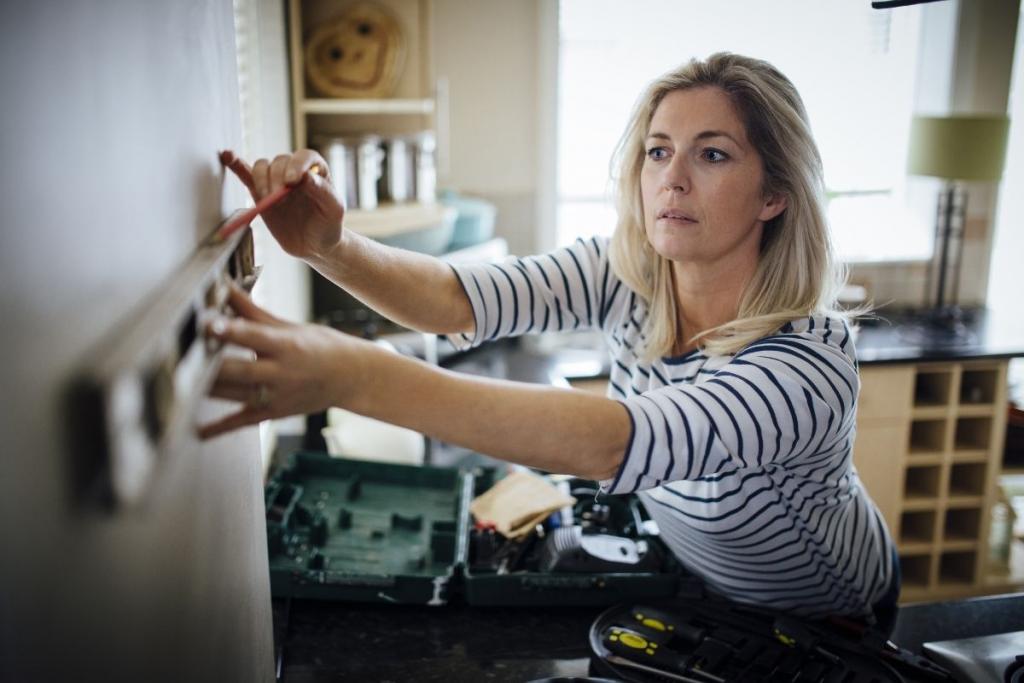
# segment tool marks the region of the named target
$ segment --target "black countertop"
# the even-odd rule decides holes
[[[892,312],[880,311],[877,315],[860,321],[855,343],[859,360],[863,364],[1006,358],[1024,356],[1024,317],[985,309],[965,311],[960,336],[954,336],[928,325],[925,317],[907,312]]]
[[[1024,316],[1011,316],[984,310],[966,311],[962,337],[955,338],[920,323],[921,317],[905,312],[884,312],[858,321],[855,342],[858,359],[862,366],[902,363],[1011,358],[1024,356]],[[526,382],[557,383],[565,380],[608,377],[610,360],[599,335],[566,334],[567,343],[544,346],[527,339],[513,339],[490,343],[466,353],[451,355],[442,361],[443,365],[459,371]]]
[[[586,676],[589,668],[588,628],[603,607],[508,608],[456,606],[429,607],[320,602],[274,599],[274,620],[280,679],[286,683],[308,683],[345,680],[362,681],[528,681],[549,677]],[[1017,631],[1024,628],[1024,593],[941,603],[924,603],[901,607],[892,640],[905,648],[918,653],[922,643]]]

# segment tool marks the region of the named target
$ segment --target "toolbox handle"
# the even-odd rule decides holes
[[[552,590],[605,588],[606,583],[603,577],[590,575],[547,575],[545,576],[524,576],[520,578],[520,586],[526,590],[548,591]]]
[[[390,588],[395,586],[397,580],[392,576],[385,576],[349,575],[342,575],[327,573],[322,582],[328,585],[339,586],[362,587]]]

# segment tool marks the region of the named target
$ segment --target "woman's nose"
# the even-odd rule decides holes
[[[687,192],[690,187],[690,176],[688,167],[685,158],[681,155],[676,155],[664,168],[662,180],[662,184],[665,190],[674,191]]]

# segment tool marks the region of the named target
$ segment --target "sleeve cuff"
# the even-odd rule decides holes
[[[479,285],[479,278],[475,276],[473,271],[479,267],[473,266],[448,264],[456,276],[471,305],[475,322],[473,335],[469,335],[462,333],[447,334],[445,337],[454,348],[460,351],[465,351],[480,345],[485,340],[481,322],[484,318],[484,304]]]
[[[624,453],[616,475],[612,478],[598,481],[601,492],[607,494],[621,494],[634,492],[635,488],[628,485],[637,478],[630,474],[631,468],[630,463],[634,450],[637,433],[637,420],[634,414],[634,408],[626,402],[620,401],[620,405],[625,409],[630,420],[630,433]]]

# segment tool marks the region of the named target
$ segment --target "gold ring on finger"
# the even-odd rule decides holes
[[[265,384],[261,383],[256,386],[256,394],[253,401],[253,406],[258,409],[264,409],[269,406],[271,400],[271,396],[269,388]]]

